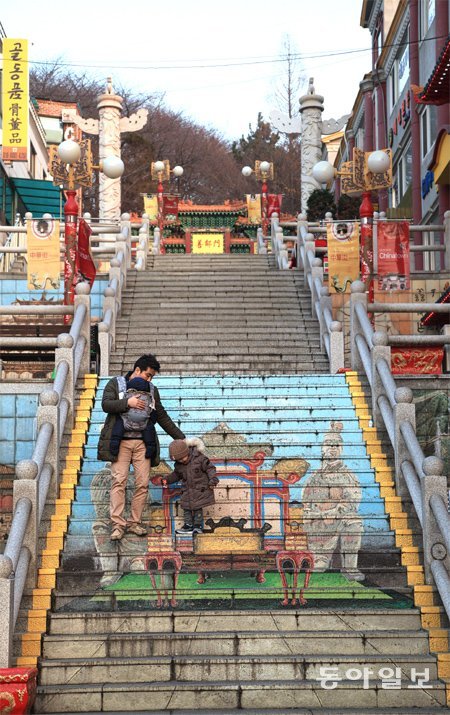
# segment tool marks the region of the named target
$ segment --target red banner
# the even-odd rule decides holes
[[[163,213],[165,221],[178,221],[178,197],[167,195],[163,195]]]
[[[407,221],[391,222],[383,222],[378,222],[377,237],[378,267],[378,286],[380,290],[409,290],[410,286],[410,261],[409,238],[409,224]]]
[[[96,275],[96,268],[90,250],[90,238],[92,231],[89,225],[84,219],[80,219],[78,229],[78,266],[77,283],[84,282],[88,282],[92,288],[92,286]]]
[[[282,194],[267,194],[267,214],[268,218],[271,218],[272,214],[277,212],[279,219],[281,216]]]
[[[444,349],[439,347],[421,348],[406,348],[392,347],[391,352],[391,365],[393,374],[413,374],[417,375],[428,374],[442,374],[443,369],[442,367],[444,355]]]

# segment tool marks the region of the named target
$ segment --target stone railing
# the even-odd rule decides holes
[[[19,461],[15,468],[16,475],[13,488],[13,516],[9,535],[4,552],[0,557],[0,667],[10,667],[12,660],[12,644],[14,630],[24,590],[34,588],[36,584],[39,541],[39,528],[46,502],[57,497],[60,478],[60,446],[64,430],[73,428],[76,393],[76,380],[90,370],[90,289],[87,283],[76,285],[76,294],[73,307],[53,306],[69,314],[73,313],[73,321],[69,332],[58,335],[55,353],[55,376],[53,384],[40,393],[40,403],[37,414],[37,435],[31,459]],[[27,311],[40,312],[38,307],[21,307],[22,314]]]
[[[296,269],[303,273],[305,287],[309,288],[311,295],[311,313],[318,319],[320,330],[320,340],[321,348],[327,355],[330,366],[330,372],[334,374],[344,367],[344,339],[342,323],[333,319],[332,308],[332,299],[327,285],[324,281],[324,274],[322,260],[316,255],[317,251],[314,241],[314,235],[308,231],[308,225],[303,215],[299,215],[295,252],[297,265]]]
[[[389,343],[395,341],[396,336],[389,336],[383,331],[374,331],[368,314],[380,310],[380,304],[368,304],[364,284],[356,280],[351,287],[350,311],[351,323],[352,369],[366,375],[370,386],[372,398],[372,412],[375,425],[386,430],[393,448],[395,459],[395,476],[397,495],[411,499],[422,529],[425,577],[428,584],[435,583],[447,613],[450,618],[450,516],[447,508],[448,502],[447,481],[442,460],[435,456],[425,457],[416,435],[416,418],[412,391],[406,387],[397,387],[391,372],[391,349]],[[381,304],[384,310],[390,309],[420,312],[430,307],[426,304]],[[450,305],[437,305],[433,303],[431,309],[450,312]],[[407,336],[410,344],[421,340],[424,336]],[[444,341],[450,342],[450,336],[435,336]]]

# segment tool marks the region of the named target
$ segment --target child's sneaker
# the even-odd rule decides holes
[[[191,525],[185,524],[180,528],[176,529],[176,533],[179,534],[192,534],[193,532],[193,526]]]
[[[194,527],[192,531],[193,531],[193,534],[199,534],[203,533],[203,531],[202,527]]]

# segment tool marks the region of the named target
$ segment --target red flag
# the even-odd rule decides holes
[[[270,219],[273,213],[277,213],[279,218],[281,218],[281,214],[282,194],[268,194],[268,206],[267,215]]]
[[[178,197],[170,195],[163,195],[163,211],[164,217],[166,221],[178,221]]]
[[[378,248],[378,287],[382,290],[409,290],[410,286],[410,260],[409,237],[409,225],[407,221],[392,222],[384,221],[379,221],[377,230]]]
[[[90,241],[89,241],[92,231],[90,227],[84,219],[80,219],[78,226],[78,270],[77,283],[85,281],[89,283],[91,287],[95,279],[96,273],[96,268],[90,250]]]

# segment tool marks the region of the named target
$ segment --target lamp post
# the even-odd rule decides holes
[[[158,181],[157,188],[158,220],[158,225],[160,232],[160,238],[163,239],[164,217],[164,192],[163,181],[170,181],[170,174],[172,173],[178,179],[183,175],[184,171],[183,166],[177,165],[171,170],[169,160],[159,160],[151,163],[151,178]]]
[[[266,161],[257,161],[255,163],[255,168],[253,169],[249,166],[244,166],[242,169],[243,176],[248,177],[253,173],[254,173],[257,180],[262,182],[261,191],[261,205],[262,219],[261,223],[263,231],[263,235],[266,236],[269,222],[268,213],[268,188],[267,181],[274,179],[273,163]]]
[[[341,170],[337,171],[328,161],[320,161],[313,168],[312,173],[315,180],[321,184],[329,185],[338,174],[341,178],[341,192],[348,194],[362,194],[362,199],[359,211],[361,223],[360,252],[360,264],[361,278],[369,292],[369,302],[373,302],[374,292],[373,273],[374,269],[373,252],[373,213],[374,209],[371,198],[372,191],[389,188],[392,184],[392,158],[390,149],[384,149],[371,152],[365,152],[357,148],[353,148],[353,160],[343,164]]]
[[[71,305],[74,301],[74,293],[76,277],[78,272],[78,256],[77,229],[79,206],[76,197],[76,186],[91,187],[94,169],[100,169],[108,178],[115,179],[123,175],[124,165],[121,159],[115,156],[106,157],[98,166],[93,165],[90,139],[79,142],[70,139],[64,141],[57,147],[52,147],[50,155],[50,168],[53,178],[53,183],[57,185],[62,184],[67,198],[64,208],[65,225],[64,286],[64,305]],[[70,322],[69,316],[65,316],[65,323]]]

